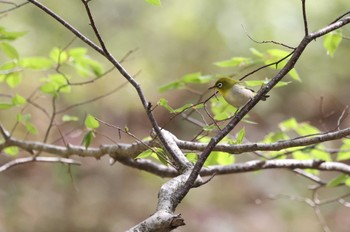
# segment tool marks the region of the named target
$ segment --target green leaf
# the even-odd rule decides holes
[[[9,109],[13,107],[13,104],[11,103],[0,103],[0,110],[4,110]]]
[[[263,141],[266,143],[271,143],[283,140],[285,140],[289,139],[289,136],[283,132],[277,132],[275,133],[270,133],[266,135]]]
[[[292,118],[288,119],[280,123],[279,122],[279,127],[281,130],[282,131],[287,131],[298,128],[299,126],[299,124],[295,118]]]
[[[341,30],[337,30],[332,32],[331,32],[325,35],[324,41],[323,45],[326,50],[328,55],[332,57],[333,57],[335,52],[342,40],[342,34]]]
[[[9,74],[6,76],[6,82],[9,87],[14,88],[18,86],[21,82],[22,81],[22,77],[20,73],[18,72],[14,72]]]
[[[31,123],[30,122],[27,122],[26,121],[25,126],[26,129],[29,133],[34,135],[38,133],[38,131],[36,127]]]
[[[349,187],[350,187],[350,177],[348,177],[345,181],[345,185]]]
[[[135,159],[143,158],[147,158],[151,156],[153,152],[151,149],[147,149],[149,150],[144,151],[138,155]]]
[[[43,84],[40,88],[40,89],[42,92],[54,95],[56,95],[60,92],[61,92],[65,93],[70,92],[71,88],[68,84],[67,77],[61,74],[52,74],[47,77],[48,78],[43,79],[46,83]]]
[[[186,153],[186,157],[188,160],[189,161],[193,163],[196,163],[198,159],[198,154],[194,153]]]
[[[13,46],[6,42],[2,42],[1,44],[0,42],[0,49],[4,50],[3,51],[7,56],[8,57],[12,59],[18,60],[19,59],[19,55],[17,51]]]
[[[8,40],[12,41],[26,34],[26,32],[11,32],[7,31],[4,27],[0,27],[0,40]]]
[[[246,133],[245,130],[244,126],[238,133],[237,136],[237,141],[236,139],[237,143],[236,141],[237,144],[242,144],[244,138]]]
[[[217,66],[222,67],[236,67],[236,66],[240,67],[244,67],[249,65],[254,64],[254,60],[250,58],[244,57],[234,57],[230,59],[213,63]]]
[[[97,76],[99,76],[103,74],[104,70],[102,66],[98,61],[94,60],[87,56],[83,56],[85,57],[74,57],[76,58],[72,60],[71,64],[82,77],[87,77],[93,74]]]
[[[144,0],[147,2],[151,4],[156,6],[160,6],[161,5],[161,1],[159,0]]]
[[[184,87],[186,85],[183,82],[179,81],[174,81],[176,82],[172,82],[163,86],[159,88],[159,91],[162,92],[170,90],[180,89]]]
[[[40,87],[40,91],[42,91],[44,93],[55,95],[57,95],[57,85],[55,83],[51,82],[48,82],[44,84]]]
[[[82,47],[76,47],[78,48],[73,48],[68,50],[68,54],[70,57],[74,57],[75,59],[79,58],[78,59],[85,56],[86,55],[88,50],[86,48]]]
[[[12,98],[12,104],[16,106],[20,106],[25,104],[27,101],[25,98],[18,94],[14,94],[16,95]]]
[[[312,151],[310,152],[314,158],[314,159],[326,161],[332,161],[330,153],[326,152],[322,150],[316,149],[312,149]]]
[[[195,72],[197,73],[191,73],[184,76],[181,79],[184,84],[195,83],[207,83],[211,81],[212,80],[212,76],[208,75],[202,76],[200,72]]]
[[[338,152],[336,161],[341,161],[350,159],[350,140],[346,139],[343,139],[342,141],[343,143],[339,150],[341,151],[339,152]]]
[[[211,152],[211,153],[207,159],[204,165],[206,166],[219,165],[229,165],[233,163],[234,163],[234,156],[231,154],[225,152],[221,152],[213,151],[215,152]]]
[[[169,105],[167,100],[163,98],[161,98],[158,102],[157,104],[163,107],[168,110],[168,111],[172,113],[173,111],[174,113],[174,109]]]
[[[251,53],[256,56],[260,58],[264,57],[263,56],[263,53],[262,53],[256,49],[254,48],[250,48]]]
[[[30,57],[28,58],[23,58],[19,61],[19,65],[24,68],[34,69],[35,70],[48,69],[52,67],[53,63],[54,62],[50,59],[43,57]]]
[[[64,122],[78,121],[80,119],[78,117],[69,115],[63,115],[62,120]]]
[[[210,100],[211,104],[211,111],[213,112],[215,121],[216,120],[223,120],[228,118],[234,115],[237,110],[236,108],[231,105],[227,104],[225,100],[224,100],[222,96],[218,96],[217,98],[213,98]]]
[[[295,129],[297,133],[301,136],[303,136],[317,134],[321,133],[319,129],[311,125],[306,123],[301,123],[303,124],[300,124],[298,128]]]
[[[208,125],[203,127],[203,130],[206,131],[210,132],[211,131],[215,129],[216,127],[216,125],[214,124],[212,125]]]
[[[340,185],[344,184],[345,181],[349,179],[349,176],[345,174],[341,174],[339,175],[328,182],[327,185],[329,187],[336,187]]]
[[[62,64],[66,62],[68,60],[68,56],[67,52],[60,49],[56,47],[52,49],[49,55],[52,60],[56,63],[58,64]]]
[[[85,120],[84,125],[85,123],[86,128],[90,129],[94,130],[92,129],[97,129],[100,125],[98,121],[90,114],[88,114]]]
[[[26,130],[31,134],[37,134],[38,132],[37,128],[30,122],[31,120],[31,115],[29,114],[17,114],[17,121],[21,123],[21,124],[25,126]]]
[[[311,155],[308,153],[307,153],[300,151],[297,151],[293,152],[293,158],[299,160],[307,160],[312,159]]]
[[[11,146],[6,148],[3,150],[7,155],[13,156],[16,156],[18,154],[19,150],[19,148],[15,146]]]
[[[95,136],[94,132],[91,130],[89,130],[84,136],[82,141],[82,145],[87,149],[90,145],[93,140],[93,139]]]
[[[301,79],[299,75],[295,69],[296,68],[294,68],[290,70],[288,74],[293,78],[291,79],[297,80],[295,81],[301,82]]]

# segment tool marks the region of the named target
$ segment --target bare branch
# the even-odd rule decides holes
[[[81,163],[72,159],[65,158],[59,157],[26,157],[24,158],[18,158],[7,163],[1,166],[0,167],[0,173],[9,169],[15,166],[27,163],[36,162],[41,162],[56,163],[60,163],[72,165],[81,165]]]

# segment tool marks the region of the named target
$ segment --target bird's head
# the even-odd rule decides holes
[[[218,90],[221,94],[224,93],[229,90],[236,84],[240,81],[230,78],[226,77],[223,77],[216,81],[215,85],[209,88],[210,89],[214,89],[214,88]]]

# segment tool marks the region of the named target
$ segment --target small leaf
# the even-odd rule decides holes
[[[4,110],[9,109],[13,107],[13,104],[11,103],[0,103],[0,110]]]
[[[245,136],[245,128],[244,127],[238,132],[237,137],[237,144],[242,144],[243,140]]]
[[[26,34],[26,32],[11,32],[7,31],[4,27],[0,27],[0,40],[8,40],[12,41]]]
[[[28,58],[24,58],[19,61],[19,65],[24,68],[27,68],[36,70],[47,69],[51,68],[53,64],[52,60],[49,59],[44,57],[30,57]]]
[[[161,98],[158,102],[157,104],[163,107],[169,111],[169,112],[173,113],[174,111],[174,109],[169,105],[167,100],[163,98]]]
[[[78,117],[69,115],[63,115],[62,120],[64,122],[78,121],[80,119]]]
[[[18,72],[13,72],[6,76],[6,82],[9,87],[14,88],[18,86],[21,82],[22,81],[22,77],[20,73]]]
[[[147,2],[151,4],[156,6],[160,6],[161,5],[161,1],[159,0],[144,0]]]
[[[340,152],[338,152],[336,161],[341,161],[350,159],[350,140],[346,139],[344,139],[342,140],[343,144],[340,148]]]
[[[87,128],[90,129],[95,129],[99,127],[100,125],[98,121],[90,114],[88,114],[86,118],[84,123]]]
[[[186,157],[188,160],[189,161],[193,163],[196,163],[198,159],[198,154],[194,153],[186,153]]]
[[[235,66],[242,67],[247,66],[253,64],[254,64],[254,60],[250,58],[244,57],[234,57],[228,60],[221,61],[214,63],[216,66],[223,67],[237,67]]]
[[[328,182],[327,185],[329,187],[336,187],[342,184],[344,184],[344,183],[348,178],[349,180],[349,176],[345,174],[341,174],[339,175]]]
[[[62,64],[66,62],[68,60],[68,56],[67,52],[60,49],[56,47],[52,49],[49,55],[52,60],[56,63],[58,64]]]
[[[18,94],[16,94],[12,99],[12,104],[16,106],[19,106],[24,105],[27,101],[26,99]]]
[[[296,129],[299,125],[296,119],[295,118],[291,118],[289,119],[288,119],[280,123],[279,122],[279,127],[281,130],[282,131],[288,131],[294,129]]]
[[[11,146],[6,148],[3,150],[7,155],[13,156],[16,156],[18,154],[19,150],[19,148],[15,146]]]
[[[323,44],[325,49],[326,49],[328,55],[332,57],[333,57],[335,52],[342,40],[342,33],[340,30],[336,30],[336,31],[331,32],[325,35],[324,42]]]
[[[34,134],[34,135],[38,133],[38,131],[36,127],[31,123],[29,122],[27,122],[24,124],[26,129],[30,134]]]
[[[82,141],[82,145],[87,149],[90,145],[94,137],[95,136],[93,131],[89,130],[84,136]]]
[[[6,42],[2,42],[1,44],[0,42],[0,49],[4,50],[3,51],[9,58],[17,60],[19,59],[19,55],[17,51],[13,46]]]
[[[262,53],[256,49],[254,48],[250,48],[251,53],[256,56],[260,58],[264,57],[263,56],[263,53]]]
[[[147,158],[151,156],[153,152],[151,149],[147,149],[149,150],[144,151],[138,155],[135,159],[142,158]]]
[[[180,89],[184,87],[186,85],[183,82],[179,81],[174,81],[176,82],[172,82],[163,86],[159,88],[159,91],[162,92],[170,90]]]

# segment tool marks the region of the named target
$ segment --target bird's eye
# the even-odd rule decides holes
[[[223,84],[221,82],[217,84],[217,88],[222,88]]]

